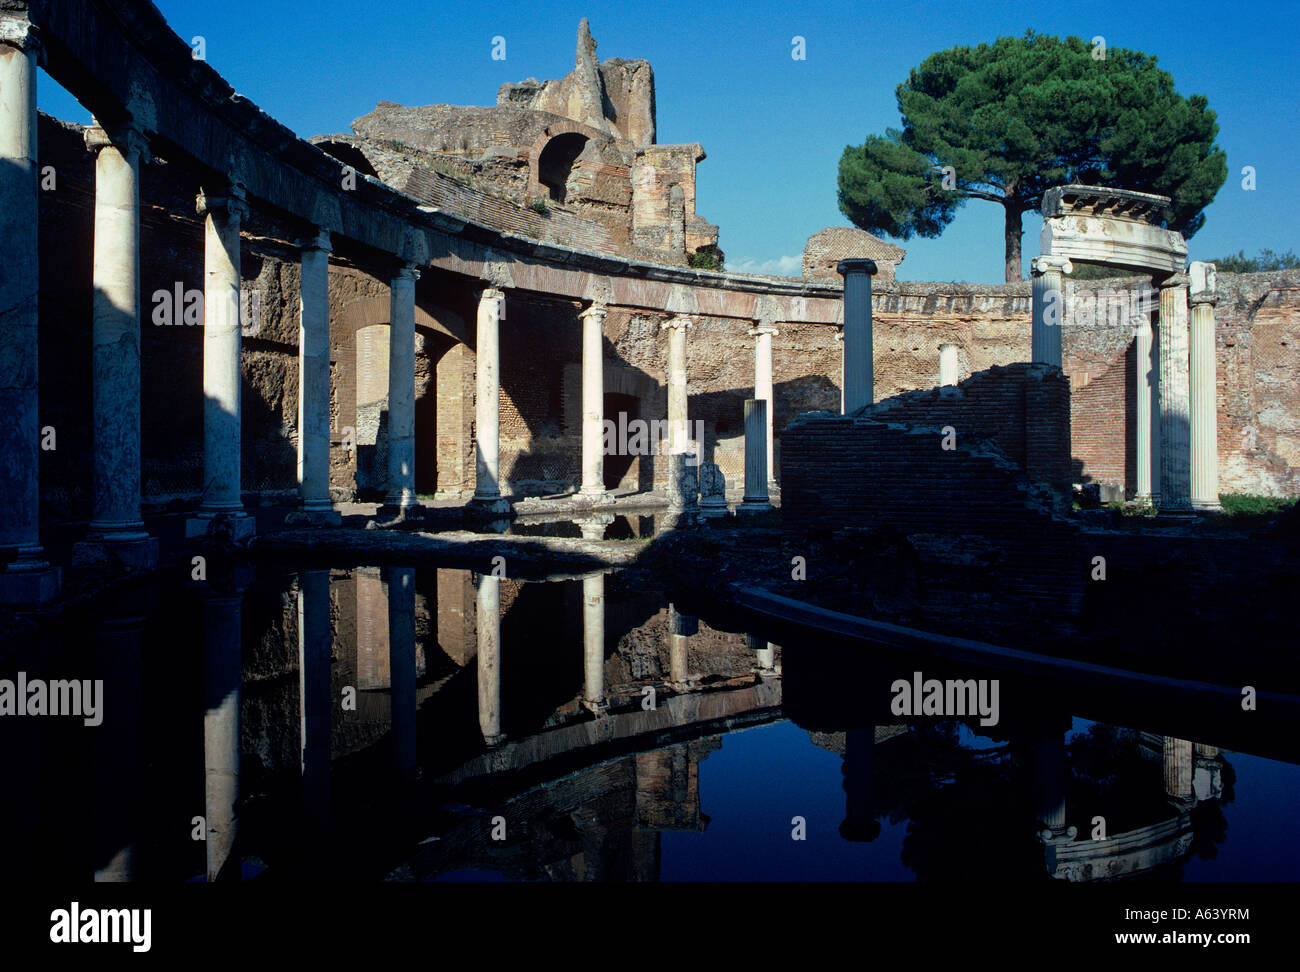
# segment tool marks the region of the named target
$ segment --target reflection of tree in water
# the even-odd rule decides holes
[[[1045,878],[1041,847],[1027,822],[1033,815],[1030,794],[1008,746],[977,750],[961,747],[957,723],[919,725],[881,749],[878,755],[877,794],[878,808],[894,823],[909,820],[900,860],[923,880],[977,881],[991,878],[1024,879]]]

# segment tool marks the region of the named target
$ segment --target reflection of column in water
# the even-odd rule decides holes
[[[206,663],[204,737],[206,792],[205,796],[207,880],[239,879],[240,866],[236,849],[237,825],[236,811],[240,763],[239,740],[239,715],[241,691],[241,593],[214,593],[205,597],[203,610],[205,627],[205,659]]]
[[[694,687],[694,682],[698,680],[688,673],[688,637],[698,631],[698,618],[678,612],[675,605],[670,604],[668,614],[670,649],[670,680],[675,691],[687,691]]]
[[[328,569],[312,569],[300,571],[298,601],[300,734],[303,805],[309,819],[318,825],[328,820],[330,807],[330,774],[332,711],[331,657],[332,645],[330,574]]]
[[[415,588],[413,568],[386,567],[384,571],[388,599],[389,655],[392,719],[396,764],[403,773],[412,774],[417,770],[416,732]]]
[[[1075,836],[1075,828],[1066,828],[1065,783],[1065,747],[1063,731],[1053,731],[1049,728],[1033,742],[1033,754],[1035,801],[1038,825],[1045,828],[1040,835],[1046,840]]]
[[[584,704],[595,712],[608,707],[604,695],[605,617],[604,599],[605,577],[603,572],[583,578],[583,626],[584,648]]]
[[[775,646],[771,643],[762,639],[756,635],[746,633],[747,648],[755,653],[756,667],[761,677],[768,678],[775,675]]]
[[[1165,791],[1168,796],[1177,800],[1190,800],[1192,796],[1192,742],[1165,735],[1163,739],[1163,770]]]
[[[1193,794],[1198,801],[1221,797],[1222,791],[1221,766],[1218,747],[1199,743],[1193,743],[1193,773],[1192,786]]]
[[[142,677],[142,616],[102,621],[93,636],[97,677],[104,679],[100,703],[103,723],[92,731],[93,773],[97,797],[95,814],[95,882],[125,882],[135,879],[135,848],[142,781],[141,725]]]
[[[477,625],[477,662],[479,722],[485,743],[491,747],[502,742],[500,702],[500,578],[484,574],[479,576],[476,613]]]
[[[845,750],[843,765],[845,800],[845,820],[840,824],[839,833],[846,840],[856,842],[871,842],[881,833],[881,825],[875,816],[873,787],[874,781],[874,727],[868,727],[850,730],[846,733]]]

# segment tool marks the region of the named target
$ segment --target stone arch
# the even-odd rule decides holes
[[[578,157],[592,139],[608,138],[593,128],[568,120],[559,120],[545,128],[534,141],[529,152],[529,189],[531,196],[544,195],[558,202],[564,202],[562,190],[560,198],[553,195],[551,183],[556,181],[554,173],[549,174],[550,182],[544,181],[544,155],[556,152],[556,161],[561,161],[571,151],[573,156],[568,158],[563,177],[566,181]],[[561,191],[564,184],[560,181]]]

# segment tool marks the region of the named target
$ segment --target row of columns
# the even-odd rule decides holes
[[[1214,306],[1217,300],[1214,263],[1192,262],[1187,273],[1169,274],[1159,281],[1158,326],[1153,328],[1148,313],[1141,314],[1135,330],[1136,388],[1136,496],[1148,501],[1171,513],[1218,509],[1217,394]],[[1032,361],[1062,367],[1061,326],[1065,319],[1062,277],[1073,269],[1069,259],[1042,255],[1032,261]]]

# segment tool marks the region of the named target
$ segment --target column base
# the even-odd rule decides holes
[[[186,540],[201,537],[237,542],[251,538],[256,534],[256,526],[254,518],[244,513],[234,514],[205,514],[201,512],[186,521],[185,534]]]
[[[130,570],[148,569],[157,566],[159,558],[159,542],[157,538],[146,536],[142,538],[117,540],[106,538],[95,538],[75,543],[72,550],[72,564],[114,563]]]
[[[582,703],[585,708],[592,713],[599,716],[607,713],[609,709],[609,703],[607,699],[595,700],[583,699]]]
[[[476,513],[485,514],[507,514],[511,512],[511,503],[499,496],[481,496],[475,495],[470,501],[466,508]]]
[[[35,570],[0,571],[0,604],[16,606],[35,606],[47,603],[61,594],[61,568],[47,567]]]
[[[702,499],[699,504],[699,512],[702,517],[711,518],[718,518],[730,516],[730,511],[724,498],[718,497],[716,498]]]
[[[342,518],[340,511],[332,510],[296,510],[287,514],[284,521],[285,525],[298,525],[328,527],[341,526]]]
[[[589,490],[585,487],[574,494],[573,498],[575,505],[598,507],[612,504],[614,500],[603,487],[598,490],[594,489]]]
[[[754,498],[746,497],[737,508],[737,514],[744,514],[765,513],[773,510],[774,508],[767,498]]]
[[[1191,504],[1193,510],[1204,513],[1215,512],[1221,512],[1222,508],[1220,503],[1217,499],[1213,500],[1204,500],[1192,499]]]

